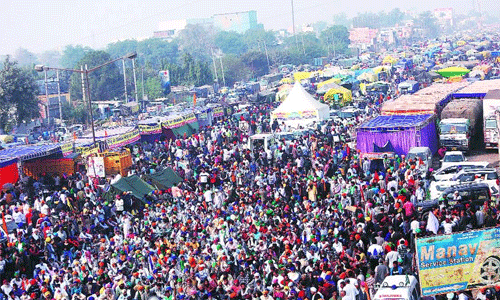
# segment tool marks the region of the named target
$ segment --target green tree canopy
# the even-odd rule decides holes
[[[89,81],[91,96],[91,100],[111,100],[122,96],[124,90],[122,77],[116,64],[110,64],[94,71],[89,74]],[[108,53],[103,51],[91,51],[84,56],[76,65],[76,69],[80,69],[80,65],[85,68],[86,64],[89,70],[112,59]],[[82,87],[81,74],[75,72],[71,77],[70,92],[72,99],[81,100],[82,99]]]
[[[348,30],[345,26],[339,25],[333,25],[321,32],[320,37],[322,43],[326,46],[329,51],[340,53],[345,53],[348,51],[348,47],[350,43]]]
[[[232,31],[222,31],[217,33],[215,37],[215,46],[219,48],[226,54],[238,54],[236,55],[242,54],[246,52],[248,48],[246,44],[242,35]]]
[[[425,36],[429,38],[435,38],[439,35],[440,31],[440,28],[435,17],[434,17],[430,11],[425,11],[420,14],[414,21],[415,25],[421,27],[424,31]]]
[[[38,95],[39,89],[30,71],[20,68],[16,61],[12,61],[8,55],[0,70],[0,128],[7,132],[13,127],[24,121],[28,122],[40,116]]]
[[[75,68],[75,67],[80,60],[88,53],[92,51],[94,51],[89,47],[85,47],[80,45],[72,46],[74,45],[69,45],[64,48],[61,58],[59,62],[62,67],[67,68]]]
[[[211,51],[214,47],[215,31],[213,27],[208,25],[194,24],[188,24],[179,34],[178,41],[180,50],[191,55],[194,59],[199,60],[206,61],[210,60],[212,55]]]

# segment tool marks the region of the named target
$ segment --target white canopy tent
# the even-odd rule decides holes
[[[271,122],[277,120],[280,125],[283,121],[288,126],[294,127],[305,126],[313,122],[328,119],[329,115],[329,106],[318,101],[304,89],[300,83],[297,81],[287,97],[280,106],[277,107],[271,114]]]

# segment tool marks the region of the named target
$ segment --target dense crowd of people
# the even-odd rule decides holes
[[[360,300],[373,298],[376,285],[388,275],[415,274],[413,239],[417,237],[498,224],[497,206],[436,209],[432,214],[440,221],[437,228],[428,227],[427,218],[419,215],[415,208],[417,198],[424,197],[430,174],[419,174],[414,162],[401,157],[385,163],[384,170],[372,172],[368,160],[363,160],[348,143],[332,141],[334,133],[346,138],[362,118],[319,124],[314,132],[293,140],[282,140],[272,149],[246,149],[247,135],[239,130],[235,121],[228,120],[202,130],[190,137],[133,146],[134,168],[129,172],[142,175],[170,166],[183,178],[182,182],[168,190],[158,190],[143,199],[136,199],[127,192],[110,199],[106,192],[109,184],[86,176],[85,172],[69,176],[44,174],[37,180],[25,177],[11,190],[2,192],[2,215],[6,225],[13,222],[19,227],[3,238],[4,242],[0,251],[0,277],[3,283],[0,289],[5,299],[145,299],[154,296],[167,299],[306,299],[310,300],[327,299]],[[369,104],[365,117],[377,109]]]
[[[23,177],[13,188],[1,190],[0,199],[4,229],[0,251],[0,299],[120,299],[147,299],[153,297],[170,300],[193,299],[315,300],[324,299],[347,300],[367,300],[373,298],[377,286],[389,275],[416,274],[414,241],[416,237],[455,232],[500,224],[499,206],[494,202],[485,202],[483,206],[441,206],[426,214],[419,214],[416,203],[425,199],[430,178],[430,173],[420,173],[417,161],[407,160],[403,155],[383,162],[383,167],[374,171],[368,159],[363,159],[349,141],[359,123],[377,114],[377,104],[385,99],[373,96],[359,117],[348,120],[332,120],[319,124],[293,139],[282,139],[269,149],[259,146],[247,148],[248,132],[240,129],[238,121],[229,117],[188,137],[137,144],[130,148],[135,160],[129,174],[147,175],[171,166],[184,181],[166,190],[157,190],[142,199],[134,198],[129,192],[110,196],[110,180],[89,178],[84,171],[73,175],[41,174],[38,179]],[[249,132],[287,131],[287,125],[267,122],[266,110],[261,107],[250,107]],[[494,299],[492,289],[480,292],[482,299]],[[456,298],[465,300],[463,293]]]

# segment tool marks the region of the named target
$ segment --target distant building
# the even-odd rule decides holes
[[[257,11],[246,11],[244,12],[239,12],[222,14],[218,14],[206,19],[193,19],[171,20],[161,21],[158,25],[159,30],[154,32],[154,37],[168,39],[172,39],[178,36],[181,31],[186,28],[187,25],[192,24],[211,25],[221,30],[228,31],[234,31],[238,33],[243,33],[250,29],[258,29],[263,28],[262,24],[257,23]]]
[[[374,29],[366,27],[361,28],[353,28],[348,32],[350,33],[349,38],[351,42],[351,46],[359,49],[364,50],[368,49],[373,46],[376,42],[378,34],[378,29]]]
[[[438,24],[443,28],[451,28],[454,24],[453,19],[454,15],[453,8],[438,8],[433,11],[433,15],[436,19]]]
[[[257,11],[246,11],[244,12],[239,12],[223,14],[217,14],[212,17],[213,21],[215,27],[225,31],[234,31],[238,33],[243,33],[250,29],[255,29],[262,28],[262,25],[257,22]]]
[[[300,31],[304,33],[315,32],[314,27],[310,24],[304,24],[301,29],[302,30]]]

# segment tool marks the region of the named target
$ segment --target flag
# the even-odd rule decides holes
[[[3,212],[2,213],[2,220],[3,222],[2,227],[4,231],[8,242],[10,242],[10,239],[8,235],[8,230],[7,225],[5,220],[5,216]]]
[[[105,136],[107,139],[108,135],[107,130],[105,130]]]
[[[193,98],[193,109],[194,109],[196,105],[197,99],[196,93],[194,93]]]
[[[76,140],[77,138],[76,132],[73,132],[73,139]]]

